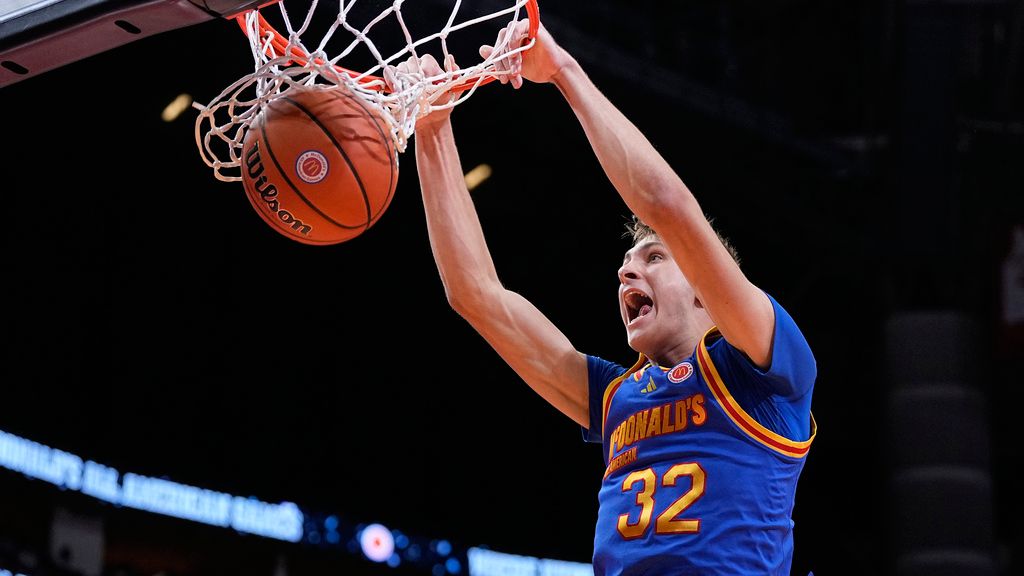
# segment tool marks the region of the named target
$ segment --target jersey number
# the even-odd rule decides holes
[[[700,527],[700,519],[677,519],[678,516],[705,493],[705,472],[696,462],[675,464],[665,472],[661,480],[661,487],[675,487],[678,477],[687,476],[691,481],[690,488],[680,496],[663,512],[659,514],[655,522],[655,534],[697,533]],[[631,472],[624,480],[622,487],[623,494],[632,491],[635,485],[640,485],[636,494],[636,502],[641,508],[638,520],[633,524],[629,524],[629,514],[623,514],[618,517],[617,530],[624,539],[633,539],[641,536],[649,528],[654,506],[654,496],[657,480],[654,470],[650,468]]]

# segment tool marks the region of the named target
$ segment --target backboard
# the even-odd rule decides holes
[[[0,4],[0,88],[47,71],[155,34],[201,23],[217,18],[228,18],[269,1],[239,0],[2,0]]]

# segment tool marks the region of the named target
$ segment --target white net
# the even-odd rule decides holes
[[[390,0],[374,2],[367,0],[312,1],[296,10],[292,0],[293,13],[302,19],[293,20],[283,1],[242,14],[237,19],[249,40],[255,69],[227,87],[206,106],[194,104],[199,111],[195,130],[196,142],[204,162],[213,169],[216,179],[239,182],[243,139],[248,127],[266,105],[294,87],[335,86],[360,96],[379,111],[388,125],[398,153],[404,152],[418,118],[435,109],[455,106],[473,95],[478,87],[503,74],[493,65],[498,58],[531,48],[533,41],[509,51],[507,34],[488,58],[481,58],[475,49],[482,43],[494,45],[499,31],[513,21],[537,17],[536,0],[474,1],[470,10],[462,0]],[[410,58],[428,54],[442,63],[453,57],[457,68],[429,77],[417,72],[388,74],[390,85],[384,79],[385,67],[394,67]],[[432,18],[407,17],[412,4],[419,4],[419,12],[441,20],[435,25],[429,23]],[[459,34],[466,46],[472,45],[474,58],[457,49]],[[271,17],[279,22],[276,28],[270,22]],[[466,67],[464,62],[478,61]],[[433,26],[424,34],[420,30]]]

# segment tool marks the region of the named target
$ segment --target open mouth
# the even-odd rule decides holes
[[[627,324],[630,324],[637,319],[647,314],[653,309],[654,303],[650,297],[638,290],[631,290],[625,293],[623,297],[626,309],[627,317]]]

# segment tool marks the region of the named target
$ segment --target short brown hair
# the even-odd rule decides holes
[[[629,237],[632,241],[632,245],[635,246],[645,239],[649,237],[658,235],[656,231],[644,222],[637,215],[632,215],[630,219],[626,224],[626,231],[623,237]],[[738,252],[728,239],[719,231],[715,229],[716,234],[723,245],[727,250],[737,264],[741,263]],[[710,217],[707,222],[712,223]]]

